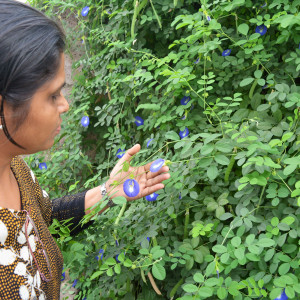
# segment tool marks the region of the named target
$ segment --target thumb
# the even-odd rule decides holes
[[[140,144],[137,144],[133,146],[133,147],[126,151],[126,152],[123,157],[122,157],[120,161],[122,161],[122,163],[125,161],[130,161],[133,156],[139,152],[141,148]]]

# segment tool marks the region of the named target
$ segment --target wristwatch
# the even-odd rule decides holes
[[[100,187],[102,197],[103,197],[107,195],[107,191],[105,185],[105,183],[103,183]],[[109,198],[109,200],[107,204],[108,207],[112,207],[116,205],[112,200],[112,199]]]

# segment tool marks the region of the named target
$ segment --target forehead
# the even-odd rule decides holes
[[[43,85],[37,92],[42,92],[40,93],[47,92],[54,92],[59,89],[61,88],[65,81],[65,62],[64,55],[62,52],[58,70],[54,77]]]

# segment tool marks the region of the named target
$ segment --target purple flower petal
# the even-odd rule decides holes
[[[231,52],[231,49],[227,49],[222,52],[222,56],[229,56]]]
[[[78,279],[75,279],[72,285],[72,287],[75,287],[78,281]]]
[[[81,14],[83,17],[87,16],[87,15],[89,11],[89,7],[87,6],[83,8],[81,12]]]
[[[90,121],[88,116],[83,116],[85,117],[82,117],[81,121],[81,125],[84,127],[87,127],[89,125]]]
[[[285,292],[285,288],[280,295],[276,298],[273,300],[288,300],[288,298]]]
[[[267,30],[267,27],[264,25],[259,25],[261,26],[257,26],[255,30],[255,32],[260,34],[261,36],[265,34],[266,34]]]
[[[188,96],[184,96],[181,100],[181,105],[185,105],[192,99]]]
[[[134,179],[128,179],[124,182],[123,187],[123,189],[125,193],[128,197],[134,197],[138,195],[140,190],[138,182]]]
[[[126,151],[125,150],[124,148],[123,150],[119,148],[117,151],[116,157],[117,156],[118,158],[122,158],[124,155]]]
[[[147,148],[148,148],[152,140],[153,142],[153,139],[150,139],[147,143]]]
[[[160,194],[155,193],[151,193],[153,194],[148,195],[145,197],[147,201],[151,202],[156,200],[159,195]]]
[[[43,169],[47,170],[47,164],[44,162],[39,164],[39,167],[42,171]]]
[[[150,169],[151,172],[157,172],[161,169],[165,162],[165,160],[163,159],[158,159],[156,160],[151,164]]]
[[[201,58],[197,58],[197,60],[193,63],[198,64],[200,60],[200,59]]]
[[[209,15],[206,16],[206,17],[208,21],[211,21],[211,19]]]
[[[180,138],[182,139],[187,136],[189,135],[189,131],[187,127],[186,127],[184,131],[180,131],[179,134]]]
[[[181,192],[179,194],[179,199],[181,200],[182,199]]]
[[[144,124],[144,121],[141,117],[137,116],[135,118],[135,124],[138,126],[140,126]]]

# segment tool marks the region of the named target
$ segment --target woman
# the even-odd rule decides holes
[[[140,150],[140,145],[136,145],[127,151],[114,168],[108,181],[103,185],[76,195],[68,196],[51,201],[46,193],[42,191],[33,173],[20,155],[26,155],[48,149],[53,145],[55,136],[59,134],[61,127],[61,115],[69,110],[69,106],[61,91],[65,81],[64,60],[65,41],[63,33],[57,24],[35,9],[13,0],[0,0],[0,167],[0,299],[59,299],[63,257],[48,229],[53,219],[63,220],[73,218],[73,224],[78,224],[90,207],[99,202],[106,193],[113,194],[112,197],[123,196],[129,201],[141,198],[164,187],[162,182],[170,177],[166,166],[156,173],[149,172],[150,163],[135,170],[131,166],[127,173],[118,173],[123,163],[128,160]],[[128,198],[123,191],[122,185],[112,188],[112,183],[122,179],[133,170],[140,187],[140,192],[136,197]],[[113,205],[111,199],[104,210]]]

